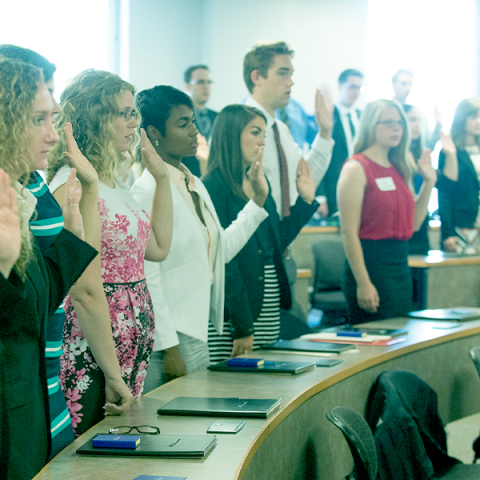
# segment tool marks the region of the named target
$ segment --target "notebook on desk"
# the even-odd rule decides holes
[[[315,361],[303,362],[277,361],[264,361],[263,365],[256,367],[233,366],[228,364],[228,360],[215,364],[209,365],[208,369],[213,371],[245,373],[274,374],[281,374],[296,375],[304,372],[313,370],[315,366]]]
[[[134,449],[129,449],[99,448],[93,447],[92,442],[96,435],[75,451],[77,454],[84,455],[119,456],[152,456],[157,457],[186,458],[201,458],[206,456],[211,449],[215,446],[217,437],[213,435],[141,435],[141,440],[139,446]]]
[[[468,307],[456,307],[452,308],[430,309],[408,312],[408,316],[420,320],[438,320],[455,321],[460,322],[474,320],[480,318],[480,308]]]
[[[286,351],[310,352],[315,353],[328,353],[339,354],[352,349],[356,348],[356,346],[351,344],[345,344],[319,343],[314,343],[307,341],[301,341],[281,340],[271,344],[263,345],[261,348],[265,350]]]
[[[156,411],[160,415],[202,416],[213,417],[217,416],[224,417],[266,418],[280,406],[280,399],[253,399],[201,397],[177,397]]]

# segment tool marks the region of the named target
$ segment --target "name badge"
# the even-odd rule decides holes
[[[396,190],[396,187],[392,177],[385,177],[383,178],[379,178],[375,179],[375,180],[380,191],[392,191]]]

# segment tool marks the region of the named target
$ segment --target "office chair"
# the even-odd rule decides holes
[[[355,478],[358,480],[376,480],[377,476],[377,456],[374,438],[369,426],[363,416],[351,409],[346,407],[337,406],[326,414],[328,420],[341,430],[348,444],[354,460],[355,470]]]
[[[478,347],[472,348],[469,353],[472,360],[474,364],[479,375],[480,377],[480,346]]]
[[[426,478],[453,480],[461,480],[480,479],[480,465],[465,465],[455,458],[448,456],[445,430],[438,414],[437,394],[431,387],[413,373],[393,370],[381,373],[372,387],[367,404],[366,419],[374,435],[378,460],[378,475],[380,480],[388,480],[408,478],[418,480]]]
[[[325,312],[322,318],[321,327],[330,326],[344,323],[347,316],[347,305],[345,297],[341,289],[341,282],[345,260],[345,255],[341,237],[339,235],[338,239],[326,239],[312,244],[312,248],[315,260],[315,272],[314,291],[311,298],[312,307]]]
[[[480,346],[478,347],[472,348],[469,352],[471,358],[480,377]],[[476,463],[477,459],[479,459],[480,457],[480,436],[474,441],[473,445],[473,449],[475,453],[473,463]]]

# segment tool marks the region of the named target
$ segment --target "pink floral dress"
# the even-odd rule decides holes
[[[151,225],[147,213],[141,209],[127,189],[116,183],[113,189],[100,182],[98,204],[102,222],[101,253],[102,275],[105,294],[109,305],[112,324],[112,331],[123,378],[134,396],[139,397],[142,393],[144,381],[152,350],[154,335],[154,313],[144,274],[144,255],[151,229]],[[70,296],[65,299],[65,323],[61,364],[60,382],[66,399],[75,433],[80,435],[104,418],[105,390],[105,382],[103,374],[96,362],[80,328]],[[66,182],[70,169],[64,166],[52,181],[50,187],[53,191]]]

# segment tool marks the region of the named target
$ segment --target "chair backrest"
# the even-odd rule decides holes
[[[376,480],[377,474],[377,456],[374,438],[371,429],[361,414],[349,408],[337,406],[327,413],[327,419],[340,429],[344,436],[348,444],[354,460],[356,476],[357,480]]]
[[[345,260],[345,256],[342,239],[339,235],[337,239],[330,239],[322,240],[313,244],[312,247],[315,260],[315,286],[321,288],[340,287]]]
[[[480,375],[480,346],[478,347],[472,348],[469,353],[472,360],[476,368],[479,375]]]

